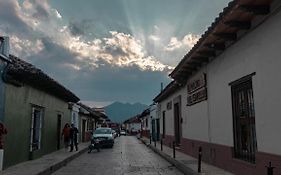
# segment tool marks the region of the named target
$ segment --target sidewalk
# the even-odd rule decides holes
[[[48,175],[54,172],[63,166],[64,166],[69,162],[82,154],[87,151],[87,150],[89,143],[79,143],[78,147],[80,151],[77,151],[69,152],[64,149],[62,149],[46,155],[38,159],[24,162],[8,168],[0,173],[2,175]]]
[[[233,175],[233,174],[211,165],[202,162],[201,167],[201,173],[197,173],[198,164],[198,160],[194,158],[176,150],[176,157],[174,160],[173,155],[173,149],[165,145],[163,145],[163,151],[161,151],[161,147],[160,142],[157,142],[156,146],[155,148],[154,143],[153,141],[150,146],[149,142],[150,142],[148,138],[142,137],[144,138],[140,138],[140,140],[155,152],[165,159],[169,162],[176,167],[186,175]]]

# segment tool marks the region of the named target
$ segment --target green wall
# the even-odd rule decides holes
[[[4,155],[4,168],[14,165],[21,162],[40,157],[46,154],[57,150],[57,115],[60,114],[62,115],[61,130],[66,122],[70,123],[70,111],[66,102],[44,92],[33,88],[27,85],[20,87],[16,87],[10,84],[6,84],[4,117],[4,121],[6,126],[8,130],[8,133],[5,138]],[[41,137],[41,149],[33,152],[31,157],[29,151],[30,137],[30,133],[32,113],[32,108],[33,104],[44,108],[43,119]],[[63,146],[63,142],[61,140],[61,147]]]

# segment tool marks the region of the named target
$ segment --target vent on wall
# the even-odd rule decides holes
[[[1,58],[7,60],[5,61],[9,61],[9,48],[10,50],[9,41],[9,37],[5,36],[0,36],[0,56]]]

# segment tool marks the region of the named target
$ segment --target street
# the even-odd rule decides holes
[[[115,139],[115,143],[113,148],[105,148],[100,151],[102,152],[97,152],[94,150],[91,154],[85,153],[83,154],[69,163],[64,167],[52,174],[56,175],[60,175],[79,174],[88,175],[92,174],[99,175],[157,175],[183,175],[177,169],[165,160],[148,148],[142,143],[133,136],[122,136]]]

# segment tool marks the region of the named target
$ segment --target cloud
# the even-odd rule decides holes
[[[25,11],[25,12],[29,14],[34,18],[38,20],[49,20],[50,16],[50,10],[49,3],[48,5],[47,0],[25,0],[23,3],[23,8]]]
[[[156,25],[153,26],[153,27],[156,32],[160,30],[160,28]]]
[[[83,27],[84,26],[79,26],[81,25],[73,22],[70,22],[69,27],[68,25],[70,33],[74,36],[84,35],[85,33]]]
[[[104,60],[111,64],[113,64],[126,67],[135,65],[137,66],[142,70],[163,71],[172,69],[172,67],[165,65],[158,61],[155,57],[148,55],[147,55],[141,42],[141,41],[136,39],[132,36],[128,34],[120,33],[119,33],[115,31],[110,32],[112,36],[109,38],[104,38],[104,46],[102,47],[101,54],[102,55]],[[107,52],[110,51],[112,52]]]
[[[200,36],[198,35],[190,34],[188,34],[184,36],[182,40],[178,40],[178,38],[174,37],[171,38],[169,43],[168,44],[165,48],[165,50],[170,52],[171,51],[175,51],[175,50],[183,48],[183,47],[192,48],[195,43],[196,45],[196,43],[198,40]]]
[[[115,101],[134,102],[139,101],[149,103],[152,98],[157,95],[160,89],[160,82],[164,82],[166,84],[168,80],[167,74],[160,71],[155,71],[149,70],[143,71],[136,65],[121,68],[121,67],[110,64],[103,60],[99,60],[98,63],[99,67],[93,69],[91,64],[84,59],[80,60],[75,59],[76,55],[72,55],[67,49],[51,42],[50,43],[48,38],[42,40],[44,45],[44,49],[36,54],[35,54],[26,58],[38,67],[46,71],[51,77],[55,77],[56,80],[72,90],[74,92],[82,99],[88,101]]]
[[[83,38],[79,36],[75,37],[70,34],[65,33],[65,27],[62,31],[65,36],[58,41],[57,40],[58,44],[66,48],[71,52],[72,52],[80,56],[76,59],[83,59],[85,60],[95,67],[99,67],[99,61],[101,60],[113,66],[116,66],[121,68],[124,67],[136,66],[143,71],[147,70],[158,71],[165,71],[163,72],[172,71],[173,67],[164,64],[159,61],[153,56],[147,54],[144,49],[143,44],[140,40],[138,40],[129,34],[126,34],[114,31],[110,31],[110,36],[104,38],[87,41],[83,40]]]
[[[49,38],[48,43],[52,42],[58,46],[65,48],[71,54],[75,56],[74,59],[79,60],[83,60],[93,67],[92,68],[98,67],[99,59],[113,66],[123,67],[136,66],[143,71],[149,70],[156,71],[163,71],[165,72],[170,71],[174,68],[159,61],[159,59],[147,53],[143,42],[135,38],[134,36],[120,32],[114,31],[109,31],[109,37],[89,39],[85,39],[86,30],[90,28],[92,21],[90,20],[83,20],[80,22],[70,22],[68,26],[60,26],[60,19],[54,11],[57,11],[55,9],[50,7],[46,0],[41,1],[37,0],[26,0],[20,5],[16,0],[11,0],[11,3],[4,3],[4,6],[9,7],[13,10],[4,12],[9,14],[10,18],[15,19],[11,22],[6,20],[6,26],[10,26],[12,28],[22,28],[28,36],[24,36],[21,31],[16,30],[11,33],[8,29],[4,33],[13,37],[13,43],[17,46],[15,50],[16,53],[24,56],[40,51],[42,48],[40,39],[37,38]],[[31,47],[25,47],[25,43],[28,46],[38,46],[38,50]],[[156,35],[152,39],[157,40]],[[45,30],[47,26],[49,30]],[[72,66],[72,67],[77,69],[77,67]],[[54,50],[50,50],[51,53]]]
[[[21,39],[18,37],[14,35],[13,35],[11,36],[10,37],[10,45],[12,46],[11,49],[12,53],[16,54],[17,55],[21,55],[23,57],[27,57],[31,55],[36,54],[43,50],[44,48],[42,41],[39,39],[38,39],[34,42],[29,41],[31,40],[25,39]]]
[[[57,11],[59,10],[53,9],[52,10],[58,19],[62,19],[62,15]]]
[[[11,53],[16,55],[32,63],[73,91],[82,99],[90,101],[115,101],[119,100],[123,101],[136,102],[136,101],[147,102],[157,95],[159,82],[164,82],[168,81],[168,73],[174,68],[170,66],[162,63],[159,58],[147,53],[144,42],[130,34],[114,31],[110,31],[107,36],[96,38],[86,38],[93,21],[87,20],[79,22],[70,22],[68,26],[61,22],[62,18],[59,12],[48,4],[46,0],[42,1],[36,0],[24,0],[22,4],[15,0],[0,0],[0,32],[1,34],[10,36],[11,46]]]
[[[160,40],[160,38],[158,36],[154,35],[149,35],[149,37],[148,38],[153,41],[155,42]]]
[[[25,36],[24,35],[31,37],[30,33],[32,30],[32,28],[31,28],[23,21],[21,8],[19,4],[16,0],[8,0],[10,1],[4,0],[0,0],[0,22],[1,20],[0,26],[3,33],[9,33],[15,34],[15,33],[21,36]]]
[[[93,26],[93,22],[92,20],[88,20],[84,19],[85,20],[77,21],[70,21],[68,27],[68,28],[70,32],[73,36],[81,36],[85,35],[89,33],[88,31],[90,31],[92,24]]]
[[[100,102],[94,101],[80,101],[84,104],[85,104],[90,107],[95,107],[99,108],[107,106],[113,103],[112,101],[98,101]]]

